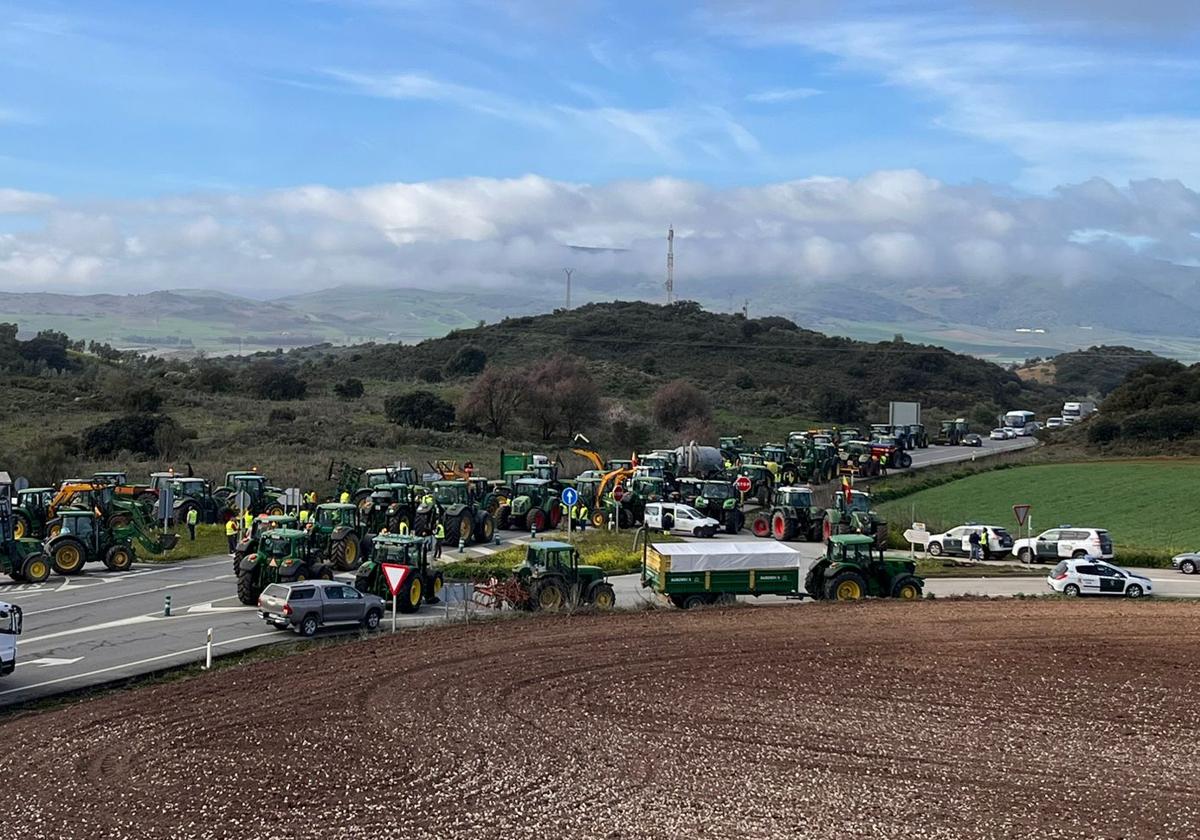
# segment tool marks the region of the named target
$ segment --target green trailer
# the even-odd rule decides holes
[[[890,559],[875,547],[873,539],[864,535],[848,534],[830,538],[824,555],[812,557],[777,542],[656,543],[645,546],[641,574],[641,584],[683,609],[732,602],[738,596],[774,595],[792,599],[857,600],[867,596],[918,599],[923,595],[923,580],[915,575],[915,563],[906,559]]]

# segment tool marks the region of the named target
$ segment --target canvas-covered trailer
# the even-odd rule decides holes
[[[739,595],[779,595],[795,598],[805,597],[805,576],[819,558],[809,558],[784,543],[757,540],[752,542],[656,543],[645,546],[642,568],[642,585],[667,598],[676,606],[682,608],[729,601]]]

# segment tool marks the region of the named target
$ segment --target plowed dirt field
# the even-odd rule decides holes
[[[337,646],[17,717],[0,724],[0,820],[5,836],[25,838],[819,838],[1192,838],[1200,829],[1197,649],[1200,608],[1188,603],[938,601],[645,613],[495,622],[403,634]]]

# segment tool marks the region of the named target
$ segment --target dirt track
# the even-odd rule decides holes
[[[336,647],[13,719],[0,726],[0,821],[9,836],[30,838],[167,837],[688,838],[692,837],[915,838],[1186,838],[1200,827],[1200,747],[1195,712],[1200,705],[1195,669],[1200,610],[1189,603],[935,602],[633,614],[448,628]]]

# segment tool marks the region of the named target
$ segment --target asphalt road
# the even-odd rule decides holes
[[[71,578],[53,576],[43,584],[0,584],[0,599],[20,605],[25,612],[24,634],[19,641],[17,670],[0,681],[0,707],[199,661],[204,659],[207,630],[213,628],[215,656],[296,637],[270,627],[258,618],[256,610],[237,602],[230,558],[220,555],[164,566],[137,564],[131,572],[118,573],[96,570]],[[1034,445],[1033,439],[1020,438],[1007,441],[985,441],[984,448],[932,447],[914,453],[914,468],[966,460]],[[979,581],[931,581],[930,590],[942,594],[979,591],[994,594],[1043,591],[1042,580],[1020,581],[988,579]],[[636,575],[614,579],[620,605],[631,605],[650,596],[640,587]],[[445,606],[424,606],[417,614],[397,616],[397,626],[411,626],[446,620]],[[1191,588],[1172,577],[1175,586],[1200,597],[1200,577]],[[172,598],[171,616],[164,616],[164,598]],[[506,541],[524,541],[520,534],[512,533]],[[486,554],[493,549],[485,547],[476,551]]]

